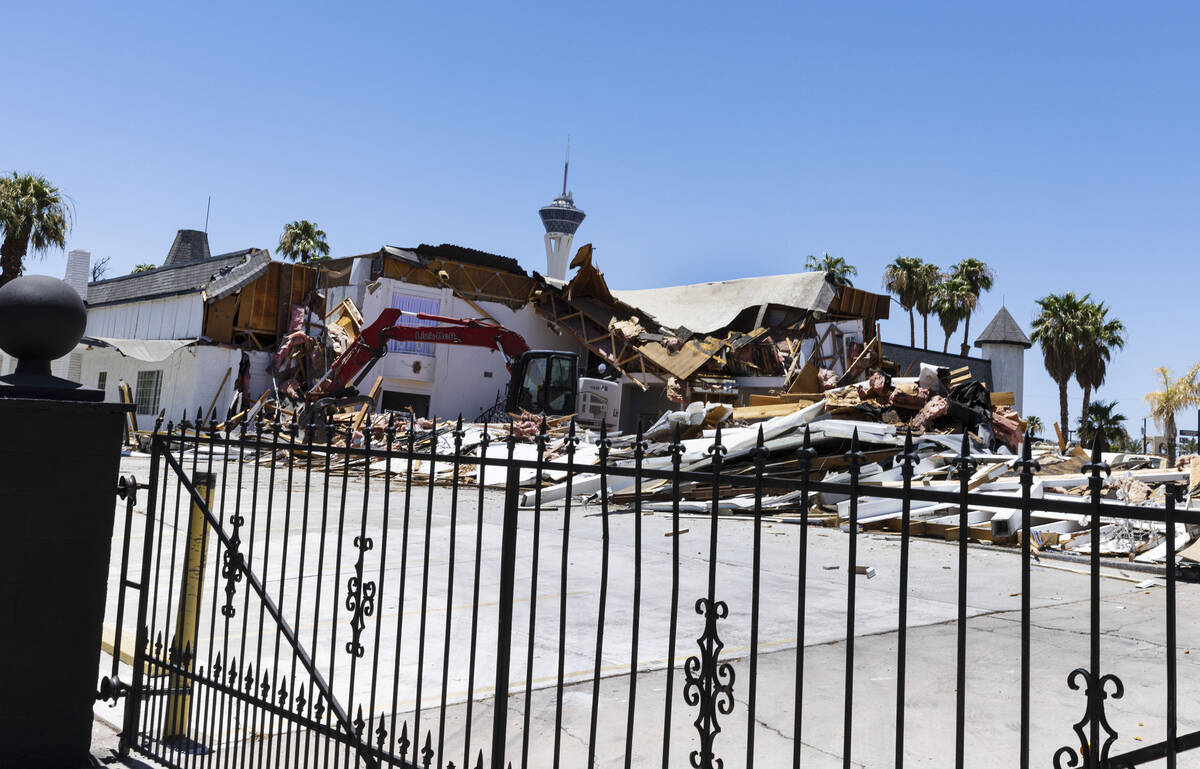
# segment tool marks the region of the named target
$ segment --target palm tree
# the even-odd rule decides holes
[[[316,224],[307,220],[299,220],[286,224],[276,252],[289,259],[303,264],[328,259],[330,248],[326,240],[326,233],[318,228]]]
[[[936,265],[929,263],[923,263],[918,270],[915,278],[916,288],[915,309],[923,317],[923,348],[929,350],[928,331],[928,318],[934,311],[934,304],[937,298],[937,291],[944,277]]]
[[[922,292],[925,264],[920,258],[900,256],[884,269],[883,286],[890,293],[895,295],[902,308],[908,312],[910,321],[910,346],[915,348],[915,326],[914,307]]]
[[[962,278],[950,277],[938,285],[933,308],[945,333],[943,352],[948,352],[949,339],[956,331],[960,322],[969,314],[974,300],[970,284]]]
[[[1059,391],[1060,424],[1064,430],[1069,429],[1067,384],[1076,371],[1079,355],[1079,346],[1084,338],[1085,308],[1090,296],[1077,297],[1072,291],[1061,294],[1051,294],[1036,301],[1041,310],[1033,322],[1032,340],[1041,344],[1046,371],[1056,383]]]
[[[157,269],[157,265],[146,263],[139,263],[132,269],[130,274],[134,274],[151,271]]]
[[[1175,461],[1175,442],[1177,431],[1175,423],[1175,414],[1185,408],[1200,405],[1200,384],[1195,379],[1200,372],[1200,363],[1196,363],[1184,376],[1172,381],[1169,368],[1160,367],[1154,371],[1161,381],[1161,389],[1146,395],[1145,402],[1149,407],[1149,415],[1162,430],[1167,439],[1168,453],[1168,464],[1173,465]]]
[[[1112,401],[1108,402],[1097,400],[1089,404],[1085,417],[1081,419],[1078,425],[1078,431],[1080,444],[1086,446],[1091,444],[1097,432],[1101,435],[1105,450],[1112,450],[1112,445],[1123,445],[1129,440],[1124,424],[1126,417],[1122,414],[1114,412],[1118,403]]]
[[[52,248],[64,248],[71,225],[72,213],[69,202],[60,190],[43,177],[32,174],[19,175],[14,172],[11,177],[0,177],[0,229],[4,236],[0,249],[0,287],[18,277],[25,271],[23,261],[31,247],[35,255],[43,255]]]
[[[1108,364],[1114,351],[1123,348],[1125,341],[1125,327],[1119,319],[1107,319],[1108,309],[1103,302],[1089,302],[1085,309],[1084,337],[1079,346],[1079,357],[1075,376],[1077,382],[1083,391],[1082,420],[1087,418],[1091,394],[1104,383]]]
[[[1032,436],[1038,436],[1044,427],[1041,418],[1035,415],[1026,417],[1026,433]]]
[[[832,256],[826,251],[821,259],[809,254],[806,263],[806,270],[813,272],[819,271],[827,273],[827,277],[833,285],[852,287],[851,276],[857,276],[857,269],[849,264],[842,258]]]
[[[960,355],[967,356],[970,350],[969,341],[969,328],[971,313],[977,306],[981,294],[991,289],[994,283],[995,275],[993,270],[981,260],[973,258],[966,258],[954,265],[951,271],[952,276],[966,281],[970,287],[972,297],[969,307],[966,311],[964,336]]]

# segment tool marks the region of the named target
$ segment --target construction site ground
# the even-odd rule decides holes
[[[612,550],[598,727],[598,766],[622,766],[630,679],[634,527],[640,520],[643,542],[642,603],[633,766],[661,761],[672,542],[680,543],[681,573],[673,700],[673,764],[687,765],[687,752],[695,747],[694,711],[682,701],[682,661],[696,651],[703,624],[693,604],[707,592],[708,522],[703,516],[682,518],[676,533],[669,514],[634,515],[628,508],[614,508],[610,516]],[[1016,548],[971,547],[969,556],[967,658],[966,750],[971,767],[1012,767],[1019,747],[1021,556]],[[909,766],[946,766],[954,753],[957,551],[953,543],[913,538],[909,581],[906,743]],[[1032,569],[1032,754],[1035,765],[1048,765],[1057,747],[1078,744],[1070,727],[1084,715],[1085,695],[1066,686],[1069,672],[1088,665],[1089,581],[1083,565],[1043,560]],[[1126,685],[1123,699],[1107,701],[1108,720],[1120,734],[1113,755],[1165,738],[1165,589],[1135,586],[1150,577],[1109,562],[1102,579],[1103,672],[1117,674]],[[837,528],[809,527],[802,753],[805,767],[842,766],[848,534]],[[891,767],[894,753],[897,622],[900,539],[894,535],[870,532],[858,535],[858,563],[873,568],[876,576],[857,581],[853,766]],[[531,584],[534,511],[522,509],[517,564],[508,755],[520,756],[530,595],[538,600],[530,737],[530,766],[548,766],[554,726],[562,504],[541,512],[541,554],[536,591]],[[769,521],[763,524],[760,645],[756,742],[760,765],[790,765],[797,637],[795,612],[800,525]],[[588,737],[602,543],[600,507],[594,504],[573,507],[567,609],[567,687],[564,693],[564,750],[578,757]],[[729,765],[743,764],[747,729],[753,528],[750,517],[721,517],[716,595],[731,611],[717,627],[737,674],[734,712],[722,718],[714,752]],[[486,489],[478,664],[473,750],[490,745],[490,684],[494,676],[497,580],[504,493]],[[431,538],[434,578],[430,585],[430,616],[422,730],[436,726],[445,602],[445,553],[450,533],[450,488],[434,489]],[[1181,583],[1178,590],[1179,733],[1200,729],[1200,690],[1187,684],[1200,675],[1200,585]],[[460,488],[457,535],[460,550],[452,612],[468,618],[477,488]],[[465,702],[465,665],[453,658],[446,743],[457,744]],[[97,704],[96,756],[110,760],[121,713],[109,705]],[[424,541],[426,488],[412,492],[409,553],[418,560]],[[382,496],[375,481],[368,502],[368,535],[381,541]],[[271,526],[272,547],[298,548],[299,527],[286,532],[281,514]],[[393,484],[390,536],[394,549],[400,538],[402,484]],[[149,458],[136,455],[122,460],[122,474],[149,478]],[[405,671],[396,710],[412,711],[411,674]],[[362,480],[349,480],[347,510],[362,509]],[[378,617],[393,622],[398,610],[393,591]],[[275,482],[275,503],[281,509],[288,491],[282,473]],[[113,553],[109,622],[116,597],[118,553]],[[398,549],[386,566],[390,575],[401,569]],[[350,666],[350,655],[334,654],[334,667]],[[416,615],[412,591],[403,611]],[[268,575],[267,589],[278,589],[278,575]],[[401,657],[407,669],[416,666],[410,652]],[[421,568],[409,560],[410,583]],[[254,491],[247,476],[242,492]]]

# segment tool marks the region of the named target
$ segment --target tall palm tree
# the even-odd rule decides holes
[[[914,307],[922,292],[922,284],[925,279],[924,270],[925,264],[920,258],[900,256],[884,269],[883,286],[888,292],[895,295],[900,305],[909,314],[910,326],[910,346],[915,348],[915,326]]]
[[[1026,424],[1026,432],[1032,436],[1038,436],[1044,428],[1042,421],[1037,415],[1031,415],[1025,418]]]
[[[944,277],[936,265],[929,263],[923,263],[917,271],[915,278],[916,288],[915,309],[923,317],[923,348],[929,350],[928,329],[928,320],[930,315],[934,313],[934,304],[937,298],[938,288]]]
[[[952,267],[951,275],[967,282],[971,289],[972,299],[966,312],[963,342],[960,355],[967,356],[970,350],[969,341],[969,329],[971,314],[978,304],[979,299],[982,293],[991,289],[994,283],[995,275],[993,270],[983,261],[973,258],[968,258],[960,261]]]
[[[833,257],[826,251],[820,259],[812,255],[807,256],[806,267],[807,271],[821,271],[826,272],[829,280],[836,286],[853,286],[850,276],[857,276],[857,269],[840,257]]]
[[[1076,372],[1079,356],[1079,346],[1084,338],[1085,308],[1090,296],[1077,297],[1072,291],[1061,294],[1051,294],[1037,300],[1040,312],[1033,322],[1032,340],[1041,345],[1046,371],[1059,387],[1060,424],[1063,430],[1069,429],[1067,384]]]
[[[11,177],[0,177],[0,229],[4,236],[0,246],[0,286],[18,278],[24,270],[24,260],[31,247],[35,255],[43,255],[52,248],[65,248],[67,234],[71,228],[72,212],[68,199],[44,177],[33,174],[18,175],[15,171]]]
[[[1081,420],[1087,418],[1091,394],[1103,384],[1107,373],[1107,366],[1115,350],[1122,349],[1126,340],[1125,333],[1126,329],[1120,320],[1107,318],[1108,309],[1103,302],[1089,302],[1085,309],[1084,336],[1079,347],[1079,355],[1075,377],[1083,392]]]
[[[970,284],[962,278],[954,277],[947,277],[937,288],[934,304],[934,310],[945,333],[943,352],[948,352],[949,339],[956,331],[960,322],[968,315],[975,299]]]
[[[1176,458],[1175,443],[1177,431],[1175,421],[1175,414],[1185,408],[1200,405],[1200,383],[1195,379],[1200,372],[1200,363],[1196,363],[1188,372],[1178,379],[1172,379],[1168,367],[1159,367],[1154,371],[1160,380],[1160,389],[1145,395],[1145,402],[1149,408],[1149,415],[1162,430],[1167,439],[1168,453],[1168,463],[1173,465]]]
[[[299,220],[286,224],[276,252],[291,260],[306,264],[328,258],[330,251],[325,232],[317,227],[316,223],[306,220]]]
[[[1089,403],[1085,416],[1078,422],[1078,432],[1081,446],[1090,446],[1098,430],[1101,435],[1105,450],[1112,450],[1113,445],[1123,445],[1129,441],[1125,426],[1126,416],[1115,411],[1117,402],[1097,400]]]

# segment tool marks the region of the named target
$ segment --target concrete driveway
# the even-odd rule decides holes
[[[313,473],[305,526],[302,479],[260,468],[257,485],[244,465],[240,487],[244,543],[255,540],[252,564],[347,708],[394,715],[414,726],[418,669],[421,681],[419,733],[441,731],[445,758],[457,764],[480,748],[489,753],[495,670],[502,492],[484,490],[482,528],[477,523],[478,490],[460,487],[454,524],[450,488],[416,489],[406,498],[402,481],[390,484],[386,530],[382,480],[328,478],[329,509],[323,509],[326,477]],[[630,749],[633,766],[662,765],[664,734],[668,734],[673,766],[685,766],[697,744],[694,709],[682,700],[682,661],[695,652],[704,625],[693,604],[706,594],[710,531],[706,517],[684,517],[676,533],[669,514],[638,515],[615,507],[609,514],[611,550],[596,741],[597,765],[624,766],[629,692],[636,675],[636,705]],[[560,599],[566,596],[562,765],[583,763],[589,737],[601,570],[602,518],[598,504],[572,507],[566,590],[560,581],[564,508],[521,511],[511,652],[508,755],[518,767],[526,733],[530,766],[550,766],[555,722]],[[1020,679],[1020,559],[1012,548],[971,547],[969,563],[966,752],[970,767],[1011,767],[1017,763]],[[905,753],[908,766],[947,766],[953,761],[958,553],[949,543],[914,538],[911,547]],[[848,535],[836,529],[809,527],[801,744],[804,766],[842,766]],[[1120,735],[1113,754],[1163,740],[1165,733],[1164,589],[1134,587],[1147,575],[1108,567],[1103,580],[1103,668],[1125,681],[1125,697],[1108,703],[1108,719]],[[857,562],[875,568],[874,578],[857,577],[852,766],[883,767],[894,764],[899,540],[890,534],[860,533]],[[1084,715],[1085,696],[1066,687],[1069,672],[1088,663],[1088,580],[1082,566],[1046,561],[1033,567],[1033,765],[1048,765],[1056,748],[1075,743],[1071,726]],[[796,671],[799,525],[767,521],[762,528],[755,765],[791,767]],[[717,597],[730,607],[717,629],[736,674],[733,712],[721,718],[714,752],[730,766],[746,765],[754,523],[746,518],[723,517],[719,525]],[[215,542],[209,549],[199,647],[202,664],[217,650],[255,664],[255,669],[290,673],[293,658],[268,615],[260,625],[260,604],[238,583],[237,614],[227,630],[211,601],[224,602]],[[1179,585],[1179,733],[1200,729],[1192,646],[1200,646],[1200,597],[1194,585]],[[344,601],[363,519],[374,546],[364,557],[364,574],[383,586],[363,633],[364,656],[357,661],[343,650],[352,626]],[[231,744],[254,734],[258,740],[284,740],[283,725],[197,725],[195,736],[210,745]],[[664,726],[669,645],[672,545],[680,548],[680,585],[670,728]],[[475,689],[468,687],[476,544],[481,542]],[[185,530],[186,498],[177,521],[174,483],[162,511],[167,541]],[[168,614],[169,549],[165,549],[159,574],[159,628]],[[238,498],[237,469],[231,464],[223,475],[227,512]],[[122,473],[148,478],[148,458],[125,458]],[[440,708],[447,616],[450,648],[444,716]],[[638,644],[632,649],[634,584],[641,584]],[[468,695],[474,703],[470,751],[463,743]],[[532,669],[527,668],[530,611],[536,611]],[[109,619],[115,606],[118,554],[114,552]],[[401,548],[406,500],[409,518],[407,561]],[[135,568],[140,554],[141,515],[134,527]],[[119,714],[99,704],[98,716],[119,724]],[[522,729],[529,681],[529,732]],[[535,534],[539,540],[536,583],[533,578]],[[124,625],[132,634],[135,620],[129,610]],[[640,526],[640,568],[634,550]],[[456,568],[449,579],[452,540]]]

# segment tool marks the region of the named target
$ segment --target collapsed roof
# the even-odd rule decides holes
[[[709,333],[728,326],[746,309],[774,305],[825,312],[835,296],[836,290],[825,278],[825,272],[812,272],[786,275],[757,277],[651,289],[618,290],[611,293],[622,302],[637,308],[664,327],[689,329],[694,332]]]

